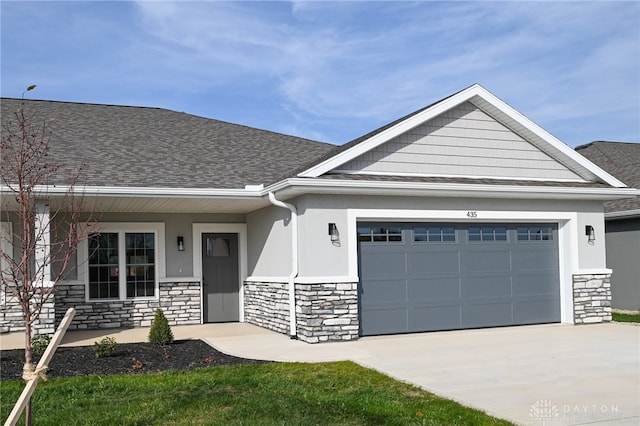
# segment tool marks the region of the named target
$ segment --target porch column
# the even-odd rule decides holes
[[[35,244],[35,270],[34,285],[37,287],[51,287],[51,270],[50,247],[50,209],[46,201],[37,201],[35,204],[35,216],[34,233],[36,241]]]

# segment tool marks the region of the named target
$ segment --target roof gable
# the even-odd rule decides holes
[[[395,173],[424,176],[455,176],[485,178],[517,179],[568,180],[587,182],[603,182],[616,187],[624,187],[624,184],[580,155],[479,85],[477,84],[426,107],[350,143],[308,167],[297,176],[304,177],[318,177],[324,174],[349,172],[354,173],[389,174]],[[415,150],[422,151],[423,158],[439,155],[441,160],[456,150],[460,154],[465,151],[465,156],[455,155],[439,165],[415,164],[416,159],[410,160]],[[452,120],[464,118],[465,112],[471,113],[466,124],[469,128],[453,130]],[[447,133],[450,138],[455,140],[455,144],[438,152],[438,145],[443,146],[442,139]],[[524,156],[531,154],[534,158],[527,164],[527,158],[511,158],[504,155],[509,147],[514,148],[509,154]],[[528,172],[519,171],[517,167],[526,164],[531,167],[533,161],[537,165]],[[512,165],[486,173],[497,164],[503,166]],[[484,149],[484,160],[478,160],[479,149]],[[473,134],[475,141],[469,146],[465,146]],[[481,123],[473,123],[474,114],[478,118]],[[490,127],[486,129],[472,127],[478,125]],[[395,165],[383,164],[383,158]],[[433,136],[428,142],[424,136]],[[490,155],[486,155],[489,150],[495,151]],[[499,136],[505,136],[502,142]],[[521,151],[517,155],[513,151]]]
[[[467,101],[378,146],[332,171],[344,173],[419,176],[445,176],[487,178],[568,181],[584,181],[581,177],[485,113],[472,103]]]

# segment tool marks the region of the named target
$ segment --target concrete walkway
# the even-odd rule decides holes
[[[331,343],[311,345],[248,324],[232,323],[173,327],[175,338],[201,338],[222,352],[241,357],[292,362],[312,362],[351,360],[427,390],[516,423],[530,425],[640,425],[640,327],[618,323],[582,326],[560,324],[362,338],[355,342]],[[105,336],[115,337],[119,343],[145,341],[149,330],[143,328],[129,330],[68,332],[63,345],[89,345]],[[21,346],[22,335],[0,335],[1,349]]]

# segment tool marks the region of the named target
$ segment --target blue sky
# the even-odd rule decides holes
[[[36,2],[2,0],[1,5],[1,96],[19,97],[29,84],[39,85],[29,98],[160,107],[338,144],[344,143],[413,111],[477,82],[571,147],[595,140],[640,141],[640,2],[568,2],[393,1],[291,2],[114,2],[58,1]]]

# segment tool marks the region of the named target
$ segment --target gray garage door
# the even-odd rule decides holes
[[[559,322],[560,317],[559,270],[557,226],[553,224],[500,224],[358,223],[360,290],[360,335],[370,335]]]

